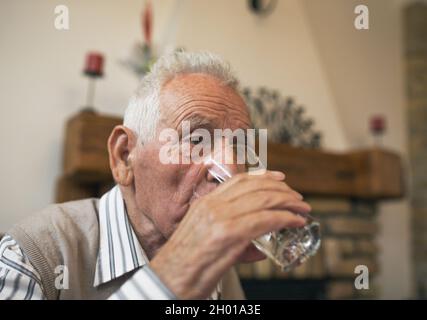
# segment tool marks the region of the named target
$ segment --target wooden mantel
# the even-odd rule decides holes
[[[287,182],[294,188],[305,194],[351,197],[369,199],[401,198],[404,194],[402,169],[400,157],[396,153],[376,148],[345,153],[334,153],[321,150],[312,150],[293,147],[281,144],[268,144],[268,168],[283,171],[287,176]]]
[[[311,195],[369,199],[382,199],[402,197],[404,193],[403,189],[402,168],[400,157],[395,153],[380,149],[372,149],[343,153],[335,153],[318,150],[303,149],[281,144],[268,144],[268,169],[281,170],[287,175],[286,182],[295,189],[304,194]],[[64,179],[82,184],[107,183],[112,180],[109,165],[106,145],[109,134],[114,126],[122,123],[122,119],[118,117],[108,116],[90,112],[81,112],[70,119],[67,123],[65,135],[65,144],[63,168],[64,174],[60,181]],[[62,196],[59,200],[68,200]],[[65,185],[59,183],[58,188]]]

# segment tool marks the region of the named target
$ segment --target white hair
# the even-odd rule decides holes
[[[154,138],[156,132],[156,128],[160,117],[160,95],[163,85],[176,76],[181,74],[200,73],[210,75],[217,78],[226,85],[238,90],[238,81],[231,69],[229,64],[217,55],[207,52],[193,52],[178,51],[161,56],[158,60],[152,67],[150,71],[143,77],[136,91],[133,95],[130,100],[124,116],[124,125],[135,132],[142,144]]]

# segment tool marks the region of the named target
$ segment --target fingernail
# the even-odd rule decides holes
[[[279,178],[279,177],[283,179],[286,177],[284,173],[280,171],[271,171],[271,173]]]

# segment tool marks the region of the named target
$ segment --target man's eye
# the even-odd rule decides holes
[[[192,144],[196,145],[202,142],[203,141],[203,137],[201,136],[194,136],[190,138],[192,139],[191,140]]]

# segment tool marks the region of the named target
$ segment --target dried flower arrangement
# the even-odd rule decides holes
[[[264,128],[268,129],[268,140],[272,142],[289,144],[295,146],[310,148],[319,148],[321,144],[321,133],[313,129],[314,124],[313,120],[305,117],[305,109],[301,106],[297,106],[293,98],[283,98],[276,90],[272,90],[262,87],[256,90],[247,87],[242,90],[242,94],[249,108],[254,128]]]

